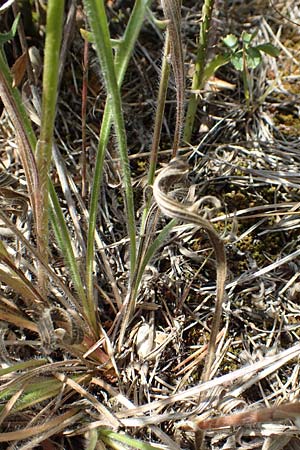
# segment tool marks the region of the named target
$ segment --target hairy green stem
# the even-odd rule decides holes
[[[13,87],[12,77],[3,52],[0,50],[0,96],[12,122],[15,130],[18,142],[18,150],[25,173],[27,185],[30,201],[34,215],[35,227],[37,222],[36,217],[39,216],[39,209],[41,209],[39,175],[36,165],[35,152],[37,140],[26,111],[19,91],[16,87]],[[73,283],[85,311],[87,310],[86,303],[86,298],[78,267],[78,263],[74,255],[70,236],[59,202],[57,195],[49,177],[49,195],[51,199],[50,205],[51,217],[54,231],[56,235],[57,241],[61,244],[60,247],[70,271]],[[38,262],[39,257],[35,255]],[[46,267],[44,259],[44,268]]]
[[[40,137],[36,154],[37,166],[40,179],[40,189],[41,203],[37,219],[37,243],[39,252],[47,259],[48,257],[49,221],[49,199],[48,194],[49,192],[48,179],[52,156],[52,150],[54,126],[57,101],[57,93],[60,49],[63,24],[64,4],[64,0],[49,0],[47,8],[46,38],[45,43],[44,69],[43,74],[43,87]],[[38,278],[40,287],[43,292],[47,293],[47,284],[45,272],[41,265],[38,270]]]
[[[202,9],[202,18],[199,36],[199,42],[196,59],[194,76],[193,77],[191,89],[192,91],[199,91],[203,87],[204,79],[204,74],[207,57],[209,35],[209,31],[213,12],[214,0],[205,0]],[[184,133],[184,142],[190,142],[197,108],[199,100],[199,94],[192,92],[189,102],[186,117]]]

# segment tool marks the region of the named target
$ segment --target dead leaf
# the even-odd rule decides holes
[[[12,86],[14,87],[18,87],[21,83],[25,73],[26,69],[26,65],[27,53],[25,52],[16,60],[11,69],[11,72],[13,77],[13,81]]]

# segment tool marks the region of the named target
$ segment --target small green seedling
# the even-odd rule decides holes
[[[257,45],[253,45],[253,41],[257,34],[257,32],[251,34],[247,32],[243,32],[240,39],[233,34],[229,34],[224,38],[222,40],[226,47],[224,53],[218,55],[209,62],[206,67],[204,77],[205,81],[216,72],[218,68],[227,64],[227,63],[231,63],[235,69],[241,72],[244,86],[244,93],[248,109],[252,101],[252,95],[253,79],[250,75],[249,70],[257,68],[262,61],[262,57],[263,53],[267,54],[273,57],[277,57],[279,54],[279,49],[269,42],[267,43]]]
[[[257,33],[250,34],[244,31],[241,36],[241,42],[242,46],[240,45],[239,40],[235,35],[231,34],[227,35],[223,40],[224,43],[229,50],[229,55],[228,53],[229,60],[238,71],[243,71],[245,68],[245,64],[248,69],[255,69],[262,61],[262,53],[265,53],[273,57],[277,57],[279,54],[279,50],[275,46],[270,43],[267,43],[254,46],[251,44]]]
[[[250,34],[244,31],[241,36],[241,44],[236,36],[232,34],[227,35],[223,40],[224,43],[229,50],[229,59],[235,69],[241,72],[243,81],[245,98],[248,110],[253,102],[253,77],[249,74],[249,69],[255,69],[262,63],[262,54],[264,53],[274,57],[279,56],[279,51],[275,46],[270,43],[266,43],[258,45],[251,45],[257,33]]]

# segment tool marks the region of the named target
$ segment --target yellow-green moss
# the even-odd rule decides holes
[[[277,113],[274,119],[274,123],[278,126],[283,134],[293,136],[300,136],[300,118],[290,113],[288,114],[283,113],[279,112],[281,113]]]

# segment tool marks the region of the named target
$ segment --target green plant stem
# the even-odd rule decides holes
[[[49,0],[47,8],[47,16],[43,81],[42,109],[41,118],[41,126],[40,137],[36,154],[37,166],[40,179],[40,189],[41,203],[37,220],[37,243],[39,252],[47,259],[48,255],[49,224],[48,195],[49,190],[48,181],[49,172],[52,156],[52,150],[54,126],[57,101],[57,94],[59,63],[59,53],[61,41],[63,24],[64,4],[64,0]],[[39,266],[38,273],[38,279],[41,290],[46,293],[47,291],[47,280],[45,272],[41,266]]]
[[[109,138],[113,114],[111,102],[107,100],[101,125],[96,162],[90,200],[89,218],[89,222],[87,242],[86,271],[86,282],[89,301],[93,302],[93,276],[94,254],[95,250],[94,245],[94,240],[97,214],[98,210],[99,195],[102,178],[103,166],[106,148]],[[145,16],[147,7],[152,1],[136,0],[135,4],[122,40],[116,52],[115,61],[117,83],[120,88],[127,69],[128,65],[134,46]]]
[[[148,187],[153,185],[157,163],[160,138],[163,120],[168,83],[170,72],[169,54],[170,48],[170,35],[167,29],[164,51],[158,97],[152,144],[151,148],[149,172],[148,175]],[[146,226],[150,211],[152,201],[152,197],[148,196],[146,199],[145,205],[142,216],[139,238],[137,258],[137,262],[134,275],[131,281],[128,305],[128,320],[130,320],[131,316],[135,309],[136,299],[141,279],[146,266],[153,255],[156,248],[148,255],[147,252],[149,243],[147,238],[149,231]],[[124,331],[121,329],[121,337]]]
[[[110,100],[113,115],[113,119],[123,172],[123,178],[126,202],[127,214],[127,224],[130,243],[130,261],[131,273],[133,273],[136,256],[136,239],[135,216],[133,194],[127,149],[126,136],[120,92],[117,81],[108,26],[104,4],[103,0],[98,1],[94,0],[85,0],[86,8],[90,25],[94,34],[96,51],[101,65],[108,96]]]
[[[203,78],[206,64],[208,44],[209,32],[214,4],[214,0],[205,0],[202,9],[202,20],[200,28],[198,49],[196,58],[195,71],[192,82],[191,91],[199,91],[203,86]],[[192,93],[189,102],[187,112],[184,133],[184,142],[190,142],[192,134],[195,117],[199,99],[199,95],[193,92]]]
[[[158,157],[159,145],[164,114],[167,90],[168,88],[168,83],[170,72],[170,64],[168,58],[169,54],[170,36],[167,30],[162,65],[160,82],[157,103],[157,107],[155,119],[153,137],[151,149],[148,179],[148,186],[152,186],[154,181]],[[142,273],[146,266],[143,262],[144,257],[144,253],[141,248],[143,246],[145,231],[145,226],[151,205],[152,199],[150,196],[146,201],[142,216],[141,223],[139,241],[139,245],[138,258],[135,277],[133,279],[133,283],[132,287],[133,297],[137,294]]]
[[[24,106],[19,90],[15,87],[13,87],[11,74],[4,55],[0,50],[0,96],[12,122],[15,130],[18,142],[18,149],[26,177],[27,187],[32,208],[36,227],[36,218],[39,214],[37,209],[41,207],[40,197],[39,176],[36,165],[34,154],[36,147],[36,137]],[[57,195],[50,179],[49,180],[50,189],[49,194],[51,199],[52,221],[57,241],[64,244],[60,247],[70,270],[73,283],[85,311],[87,311],[86,302],[86,298],[79,272],[78,264],[73,251],[71,241]],[[46,266],[44,260],[44,268]]]
[[[249,87],[250,85],[250,81],[249,83],[250,77],[249,72],[247,64],[246,57],[245,49],[243,47],[243,65],[242,76],[244,91],[244,95],[246,102],[247,109],[249,112],[250,108],[250,104],[252,103],[250,100],[250,91]]]

